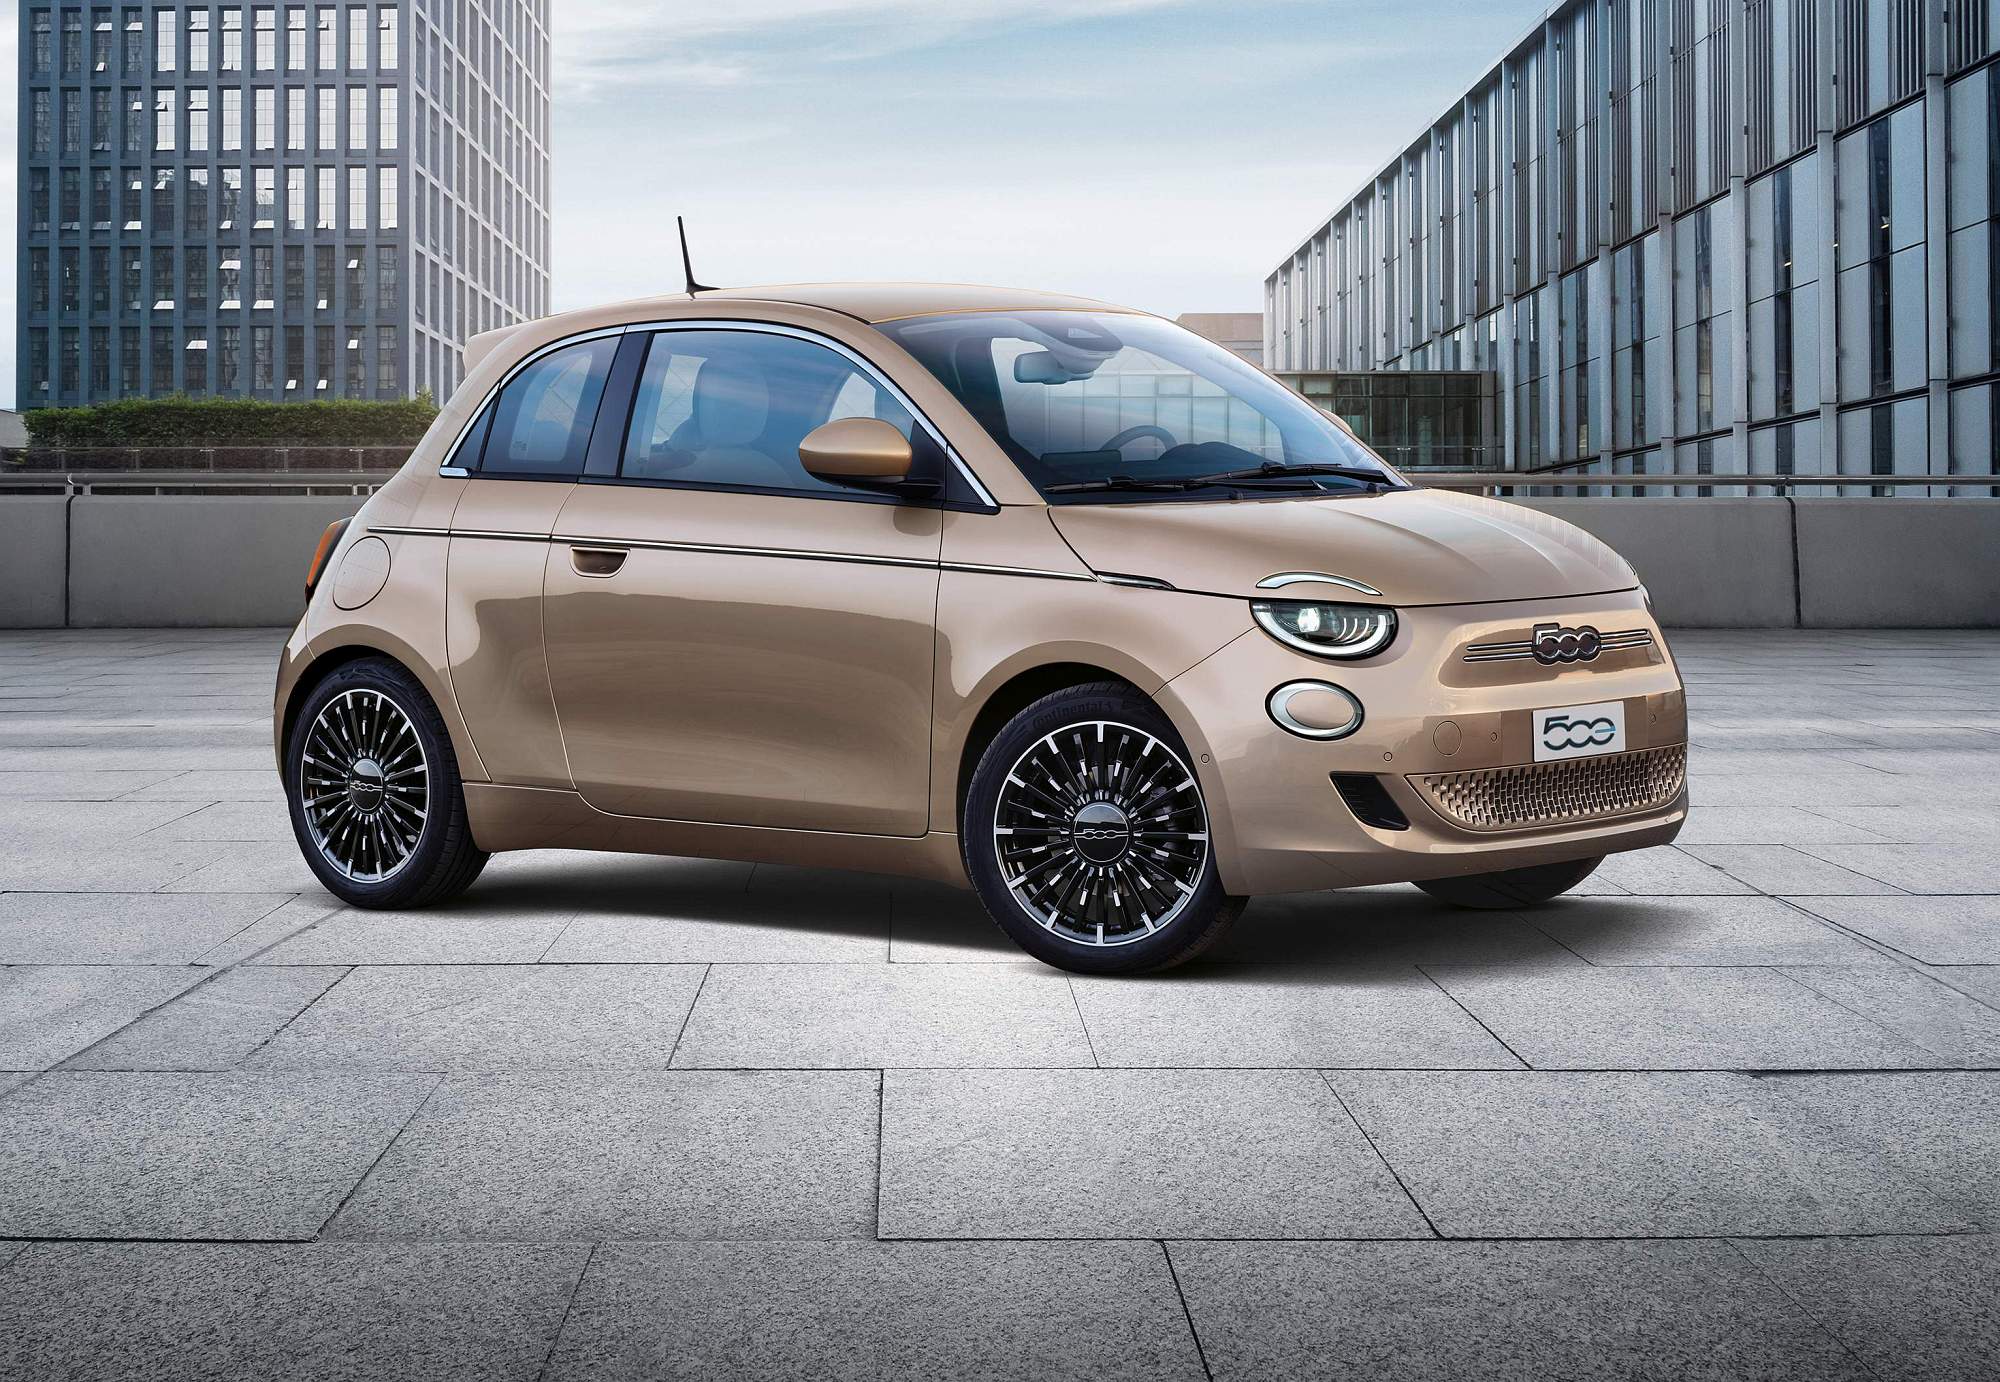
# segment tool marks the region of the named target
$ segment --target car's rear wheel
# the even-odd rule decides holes
[[[285,784],[293,826],[306,861],[329,891],[353,905],[374,908],[417,907],[445,900],[463,891],[477,877],[488,857],[472,841],[458,768],[445,726],[421,684],[404,668],[385,658],[370,657],[343,665],[312,689],[294,720],[286,751]]]
[[[971,777],[960,835],[967,871],[990,915],[1024,950],[1053,966],[1084,973],[1130,973],[1161,969],[1190,960],[1218,941],[1243,910],[1244,900],[1225,893],[1216,870],[1206,802],[1179,735],[1152,702],[1124,683],[1104,682],[1069,688],[1042,698],[1018,713],[986,747]]]
[[[1461,907],[1489,910],[1503,910],[1542,903],[1570,890],[1590,875],[1603,862],[1603,855],[1579,860],[1485,873],[1417,881],[1417,886],[1434,897]]]

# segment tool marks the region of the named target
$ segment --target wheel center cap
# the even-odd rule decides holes
[[[369,758],[361,758],[350,767],[347,786],[350,801],[357,810],[368,812],[379,808],[384,798],[386,787],[385,774],[380,764]]]
[[[1131,830],[1127,815],[1120,807],[1108,802],[1097,802],[1082,807],[1074,816],[1070,829],[1071,840],[1079,853],[1090,862],[1097,864],[1111,864],[1121,858],[1130,846]]]

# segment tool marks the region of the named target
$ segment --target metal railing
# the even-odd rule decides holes
[[[200,446],[57,447],[37,446],[10,448],[0,453],[0,476],[88,472],[261,473],[334,472],[391,473],[415,450],[414,443],[365,445],[263,444]]]
[[[1472,471],[1410,473],[1410,478],[1423,486],[1492,494],[1526,489],[1601,490],[1717,489],[1771,490],[1783,496],[1799,488],[1904,489],[1951,489],[2000,490],[2000,474],[1894,475],[1758,474],[1677,474],[1609,475],[1600,474]]]
[[[88,495],[189,495],[234,496],[267,495],[364,496],[371,494],[396,473],[392,470],[358,474],[352,471],[286,472],[254,471],[223,471],[199,472],[103,470],[66,472],[0,472],[0,494],[76,497]]]

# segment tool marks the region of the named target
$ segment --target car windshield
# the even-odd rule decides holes
[[[1405,486],[1398,476],[1333,419],[1231,353],[1174,324],[1146,315],[1063,311],[932,315],[887,322],[877,326],[929,369],[956,396],[1051,502],[1119,502],[1264,494],[1355,494]]]

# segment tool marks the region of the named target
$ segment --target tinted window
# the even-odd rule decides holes
[[[501,391],[490,433],[484,449],[481,470],[485,474],[574,475],[580,473],[617,340],[609,337],[570,346],[543,356],[517,374]]]
[[[888,421],[909,438],[914,422],[906,409],[846,357],[821,345],[791,337],[739,331],[684,330],[655,333],[638,384],[620,475],[628,478],[816,493],[854,494],[853,489],[819,480],[807,473],[798,460],[798,443],[814,428],[837,417],[873,417]]]

